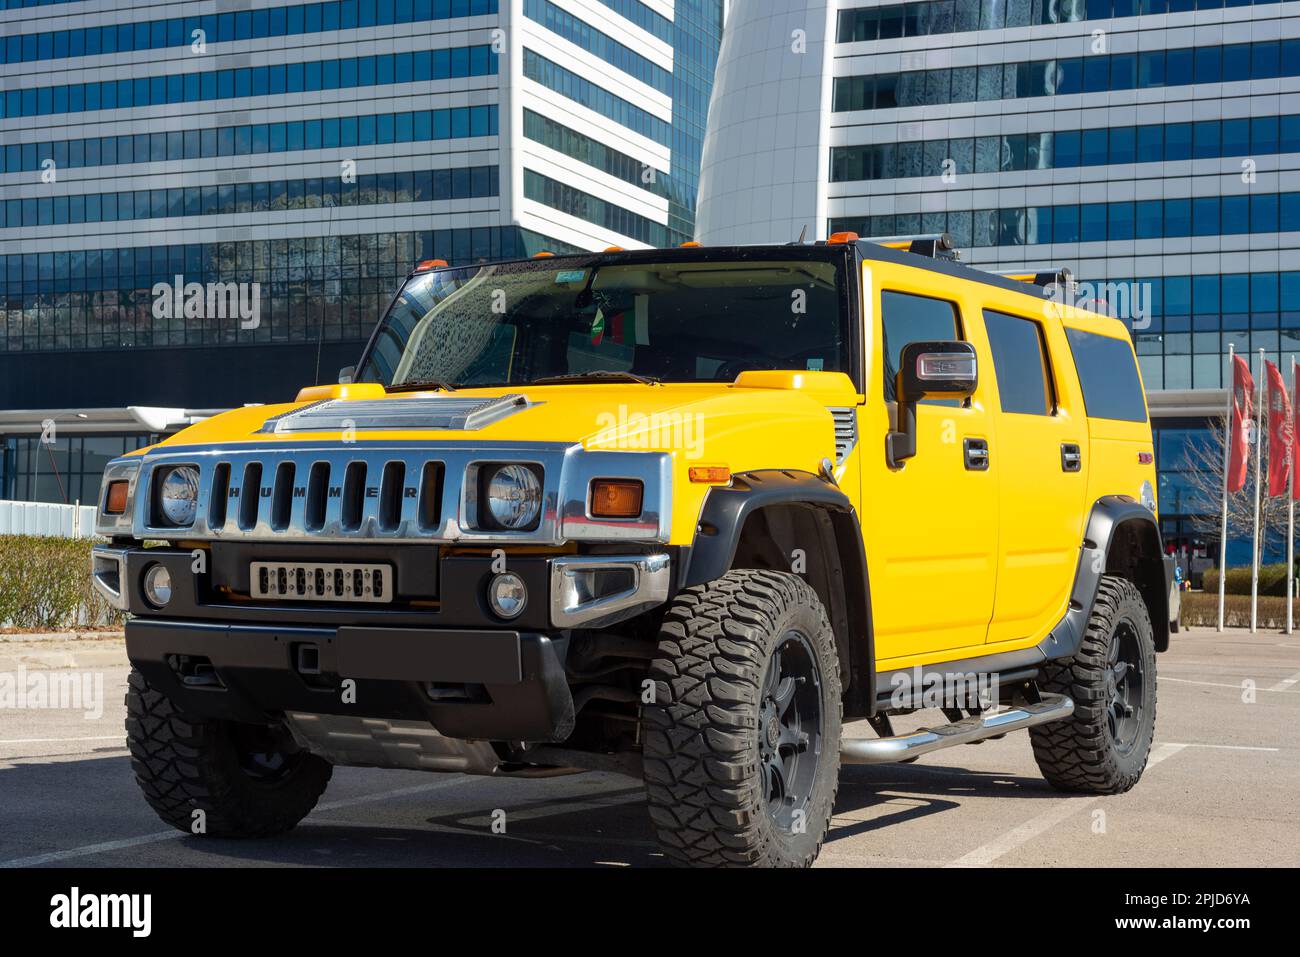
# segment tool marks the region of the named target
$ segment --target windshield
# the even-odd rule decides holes
[[[413,276],[400,292],[373,339],[358,378],[396,387],[435,382],[459,386],[507,385],[596,372],[639,375],[665,381],[732,381],[742,371],[756,369],[850,371],[842,258],[811,247],[805,250],[762,250],[763,254],[733,259],[684,259],[669,262],[615,261],[569,257],[442,270]]]

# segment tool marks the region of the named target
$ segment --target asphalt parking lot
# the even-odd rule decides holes
[[[1156,743],[1144,779],[1129,794],[1103,798],[1061,795],[1047,787],[1036,770],[1026,734],[926,755],[913,765],[844,768],[836,811],[819,866],[1133,866],[1263,867],[1300,865],[1300,743],[1300,636],[1195,630],[1175,637],[1174,650],[1161,656]],[[500,779],[349,768],[338,769],[321,805],[294,832],[274,840],[243,842],[194,838],[162,826],[137,792],[122,739],[126,662],[120,641],[27,643],[0,641],[0,674],[65,667],[103,681],[103,713],[12,707],[0,710],[0,866],[150,867],[335,866],[664,866],[653,845],[638,782],[601,772],[545,779]],[[870,735],[864,725],[853,725],[848,733]]]

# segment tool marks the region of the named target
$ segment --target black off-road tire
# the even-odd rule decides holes
[[[1154,735],[1156,711],[1156,666],[1153,630],[1148,610],[1135,584],[1125,579],[1108,575],[1101,578],[1096,599],[1079,652],[1072,658],[1044,665],[1040,687],[1045,691],[1069,695],[1076,704],[1072,718],[1029,729],[1036,762],[1047,781],[1057,790],[1117,795],[1135,786],[1146,765]],[[1132,735],[1116,735],[1116,714],[1124,714],[1123,709],[1113,710],[1112,686],[1117,651],[1133,660],[1125,663],[1124,674],[1131,680],[1132,664],[1139,664],[1140,685],[1131,698],[1137,724],[1131,727]]]
[[[189,717],[134,669],[129,676],[126,727],[132,769],[148,803],[165,823],[196,836],[231,838],[267,837],[293,829],[315,806],[331,778],[332,767],[327,761],[306,752],[278,753],[282,766],[250,771],[248,741],[257,739],[261,729],[231,722],[200,720]],[[203,830],[196,830],[196,810],[202,810]]]
[[[665,616],[650,674],[654,682],[655,702],[642,708],[643,770],[651,820],[661,847],[672,863],[691,866],[758,867],[805,867],[815,860],[828,828],[838,786],[841,689],[835,639],[822,604],[810,586],[793,574],[762,570],[732,570],[717,581],[683,590]],[[774,749],[794,757],[789,800],[769,803],[774,774],[784,786],[786,775],[772,770],[773,738],[759,740],[776,712],[779,740],[786,741],[780,714],[806,728],[819,727],[802,746],[785,744]],[[776,649],[783,649],[778,671],[769,667]],[[816,720],[802,717],[815,703],[819,711]],[[801,681],[781,676],[817,672]],[[779,711],[782,694],[791,704]],[[801,765],[807,754],[813,764]]]

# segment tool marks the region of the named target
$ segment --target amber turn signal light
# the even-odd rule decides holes
[[[643,484],[639,481],[598,479],[592,482],[591,491],[591,513],[593,517],[606,518],[637,518],[642,512]]]
[[[107,514],[119,515],[125,513],[126,509],[129,482],[127,480],[109,482],[105,503],[105,510]]]
[[[729,468],[725,466],[695,466],[689,468],[688,473],[690,482],[725,484],[730,482],[731,476]]]

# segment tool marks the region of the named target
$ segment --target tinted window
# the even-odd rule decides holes
[[[1045,355],[1040,328],[1036,322],[1007,314],[985,310],[983,314],[992,351],[1000,398],[1002,412],[1028,414],[1047,415],[1052,413],[1052,402],[1047,380]]]
[[[1116,339],[1067,327],[1067,336],[1083,391],[1087,414],[1091,417],[1143,422],[1147,420],[1144,398],[1131,346],[1126,339]]]
[[[896,377],[903,348],[910,343],[920,341],[953,340],[960,338],[955,305],[947,301],[887,290],[882,292],[882,316],[884,368],[884,389],[886,401],[894,401],[896,397]]]

